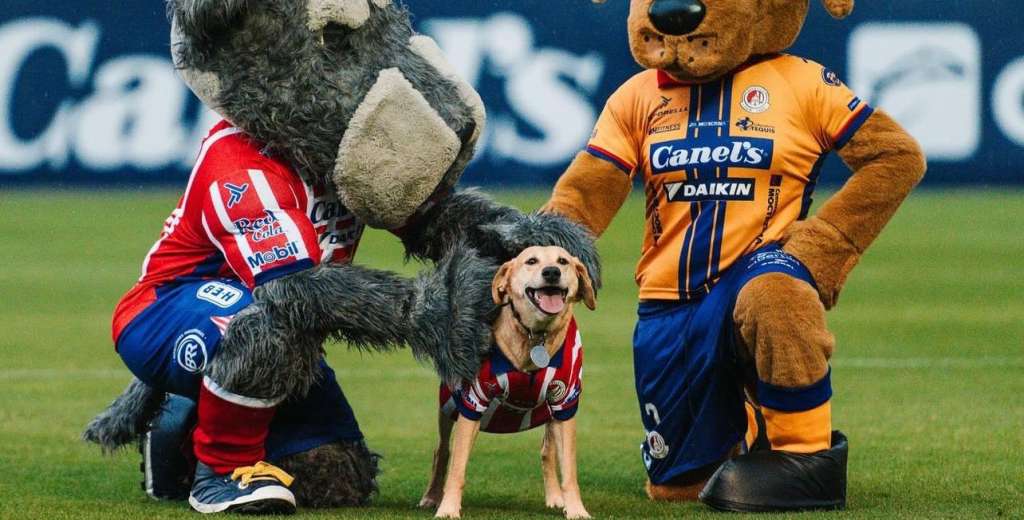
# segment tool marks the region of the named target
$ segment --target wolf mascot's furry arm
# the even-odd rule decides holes
[[[272,281],[254,291],[255,302],[234,318],[205,374],[223,388],[236,394],[274,400],[303,395],[317,378],[324,340],[331,337],[371,350],[391,350],[408,344],[417,358],[430,362],[444,380],[453,381],[473,376],[481,355],[490,348],[490,319],[494,310],[488,290],[496,265],[525,245],[561,245],[585,259],[596,274],[597,258],[591,237],[579,227],[559,217],[524,216],[473,191],[454,193],[454,187],[471,157],[486,120],[478,93],[455,75],[432,39],[413,33],[407,10],[389,0],[294,0],[274,2],[235,0],[168,0],[173,59],[183,79],[204,103],[293,166],[306,184],[333,190],[344,206],[369,226],[399,231],[410,256],[434,261],[435,269],[414,279],[358,266],[327,264]],[[336,455],[303,454],[304,460],[328,461],[328,468],[283,463],[297,468],[310,493],[295,490],[301,505],[363,504],[374,489],[375,458],[363,445],[344,450],[344,458],[361,460],[359,464],[341,462]],[[143,434],[164,396],[134,380],[122,395],[87,427],[84,437],[111,451]]]

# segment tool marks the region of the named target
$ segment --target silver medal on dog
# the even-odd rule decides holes
[[[539,368],[546,368],[550,362],[550,357],[544,345],[537,345],[532,348],[530,352],[530,357],[533,364]]]

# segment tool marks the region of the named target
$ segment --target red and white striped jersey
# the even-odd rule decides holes
[[[184,194],[164,225],[163,232],[146,257],[138,283],[123,297],[113,315],[114,342],[130,321],[156,299],[157,289],[170,284],[208,279],[227,278],[240,280],[251,289],[266,282],[325,262],[346,263],[351,261],[364,228],[363,224],[340,203],[335,195],[324,187],[306,185],[293,169],[279,159],[262,153],[262,146],[224,120],[212,129],[204,142]]]
[[[553,356],[548,367],[529,372],[519,371],[496,346],[489,357],[484,361],[475,379],[453,390],[441,384],[440,401],[443,412],[454,419],[460,414],[470,419],[481,422],[481,430],[491,433],[513,433],[528,430],[547,423],[553,418],[562,421],[569,420],[576,414],[582,389],[583,363],[582,341],[574,319],[569,322],[564,346]]]

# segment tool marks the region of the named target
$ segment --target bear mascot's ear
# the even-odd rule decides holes
[[[168,0],[168,15],[177,25],[179,31],[190,38],[195,42],[206,41],[229,26],[246,11],[251,0]]]
[[[825,8],[834,18],[839,19],[845,18],[847,16],[853,11],[855,0],[822,0]]]

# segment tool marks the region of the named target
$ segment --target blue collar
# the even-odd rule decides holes
[[[503,353],[500,348],[495,345],[491,350],[490,356],[492,373],[497,374],[505,374],[509,372],[516,372],[529,373],[517,369],[514,365]],[[553,356],[548,366],[551,368],[561,368],[563,361],[564,343]]]

